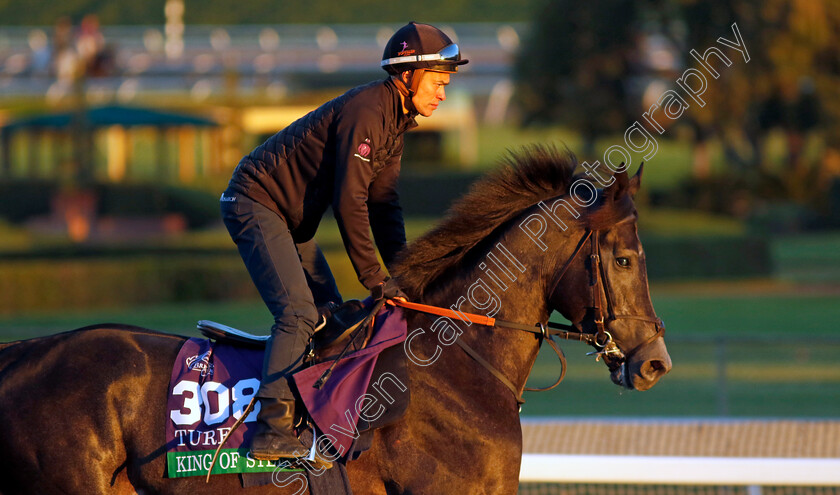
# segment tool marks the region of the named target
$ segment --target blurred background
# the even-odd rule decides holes
[[[191,335],[197,319],[211,319],[262,334],[272,323],[219,219],[217,199],[239,159],[260,142],[318,105],[356,85],[385,76],[378,66],[385,41],[409,19],[439,25],[459,44],[470,63],[454,78],[442,107],[407,136],[401,186],[409,238],[415,238],[435,224],[451,202],[508,151],[534,142],[568,146],[582,160],[601,160],[605,149],[624,142],[624,131],[637,120],[657,139],[658,152],[646,162],[643,188],[637,199],[654,304],[667,326],[674,371],[648,393],[622,393],[608,381],[606,369],[583,356],[584,346],[565,343],[570,366],[566,382],[551,393],[530,396],[522,417],[785,418],[820,422],[840,418],[840,335],[840,123],[840,3],[836,0],[590,0],[584,3],[564,0],[383,2],[310,0],[305,6],[286,1],[156,0],[129,3],[92,0],[0,2],[0,341],[29,338],[103,321],[115,321]],[[704,107],[693,104],[658,135],[641,117],[695,61],[689,54],[716,45],[734,62],[728,67],[713,59],[721,77],[708,79]],[[325,219],[318,236],[346,298],[363,296],[332,220]],[[715,41],[720,37],[735,40],[731,24],[737,23],[751,60]],[[555,368],[541,358],[532,376],[532,386],[549,380]],[[643,160],[636,152],[631,170]]]

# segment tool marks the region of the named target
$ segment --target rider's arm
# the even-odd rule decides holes
[[[370,186],[368,203],[370,223],[375,241],[386,267],[390,269],[397,254],[406,244],[405,230],[402,210],[399,203],[399,196],[397,188],[400,169],[400,162],[402,151],[402,139],[399,147],[389,159],[385,167]]]
[[[370,236],[370,224],[368,214],[368,192],[373,174],[372,167],[372,158],[376,154],[383,132],[382,116],[374,109],[369,107],[357,108],[346,108],[336,120],[336,150],[335,181],[332,207],[346,250],[360,281],[368,290],[385,280],[386,275],[377,258],[375,249]]]

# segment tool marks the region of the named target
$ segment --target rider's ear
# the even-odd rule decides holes
[[[635,175],[630,179],[628,192],[631,196],[635,196],[639,189],[641,185],[641,179],[644,165],[643,161]]]
[[[400,78],[404,84],[409,85],[411,80],[412,71],[408,70],[410,71],[404,71],[400,74]]]

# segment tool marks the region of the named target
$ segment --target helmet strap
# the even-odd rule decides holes
[[[405,83],[402,79],[401,74],[393,74],[391,78],[398,90],[404,97],[409,98],[409,90]]]
[[[426,69],[415,69],[411,71],[407,87],[405,80],[404,82],[402,76],[403,73],[393,75],[392,78],[399,92],[403,95],[405,102],[404,104],[406,108],[413,111],[414,105],[412,99],[415,94],[421,80]]]
[[[409,71],[411,72],[407,86],[405,81],[403,81],[402,76],[404,72],[394,76],[394,81],[399,91],[406,97],[410,99],[415,95],[425,71],[425,69],[420,68]]]
[[[424,75],[425,69],[419,68],[420,69],[415,69],[412,73],[410,84],[411,84],[409,92],[409,96],[410,98],[414,96],[419,86],[420,81]]]

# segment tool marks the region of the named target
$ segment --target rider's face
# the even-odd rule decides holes
[[[425,117],[429,117],[442,101],[446,100],[445,87],[450,81],[450,73],[428,71],[427,69],[423,74],[418,87],[414,95],[411,100],[417,112]]]

